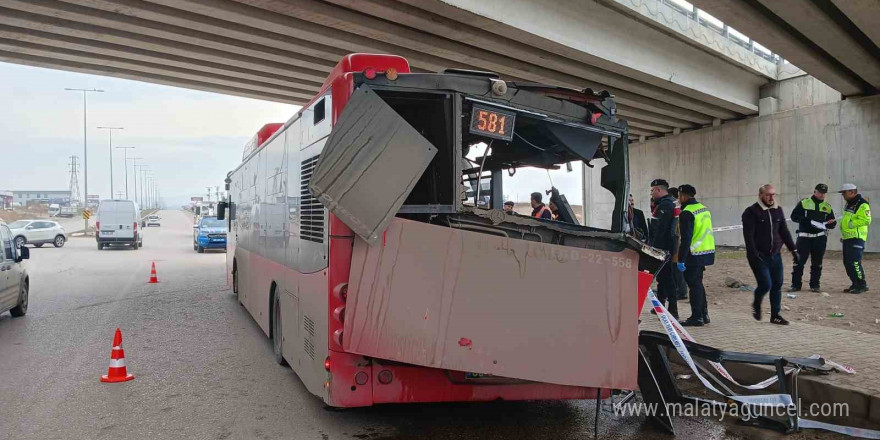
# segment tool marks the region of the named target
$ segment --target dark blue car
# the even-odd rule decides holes
[[[219,220],[215,217],[202,217],[194,227],[193,249],[202,254],[207,249],[221,249],[225,250],[227,246],[227,226],[225,221]]]

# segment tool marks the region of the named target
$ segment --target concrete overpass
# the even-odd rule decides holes
[[[731,26],[759,41],[764,45],[846,96],[876,94],[880,89],[880,12],[880,1],[876,0],[690,0],[695,5],[707,11]]]
[[[278,0],[0,0],[0,61],[126,78],[175,86],[297,104],[305,103],[318,89],[330,68],[347,52],[395,53],[407,57],[416,71],[436,71],[451,67],[496,71],[506,79],[537,81],[579,88],[608,89],[616,95],[621,116],[629,120],[633,136],[651,137],[714,125],[758,113],[759,88],[777,78],[777,65],[685,19],[676,18],[666,3],[630,0],[536,2],[531,0]]]

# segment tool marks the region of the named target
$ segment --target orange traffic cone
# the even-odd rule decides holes
[[[118,327],[115,333],[111,355],[111,360],[107,375],[104,375],[100,377],[101,382],[114,383],[128,381],[134,379],[133,375],[127,373],[124,358],[124,351],[121,346],[122,344],[122,337],[120,329]]]
[[[151,271],[150,278],[148,283],[159,283],[157,276],[156,267],[155,261],[154,263],[153,261]]]

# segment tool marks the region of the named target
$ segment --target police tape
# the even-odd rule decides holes
[[[743,225],[732,225],[728,226],[724,226],[715,228],[712,229],[713,232],[720,232],[734,230],[738,230],[743,229]],[[787,217],[786,221],[788,222],[792,222],[794,221]]]
[[[713,232],[719,232],[742,229],[744,227],[741,225],[733,225],[731,226],[725,226],[721,227],[713,228]]]
[[[676,330],[675,325],[672,321],[678,322],[668,312],[656,297],[652,290],[648,290],[648,297],[657,316],[676,350],[698,379],[702,382],[705,387],[718,394],[728,399],[736,401],[750,406],[771,407],[782,407],[787,408],[792,406],[793,402],[790,395],[784,394],[771,394],[759,396],[747,396],[729,395],[719,390],[713,385],[701,374],[689,352],[685,346],[682,338]]]
[[[743,229],[743,225],[732,225],[728,226],[724,226],[715,228],[712,229],[713,232],[720,232]],[[842,216],[838,216],[835,220],[840,221],[842,218]],[[792,219],[788,218],[785,220],[788,222],[794,222]]]
[[[690,342],[697,342],[666,309],[654,294],[653,290],[649,289],[647,298],[676,350],[694,374],[706,388],[728,399],[742,403],[751,407],[776,407],[791,408],[795,406],[790,395],[786,394],[772,394],[752,396],[729,395],[720,391],[714,386],[701,374],[683,341],[683,336]],[[807,429],[821,429],[850,436],[869,439],[880,440],[880,431],[831,424],[798,417],[797,427]],[[740,385],[719,363],[709,362],[724,377],[738,386],[752,390],[765,388],[779,380],[775,376],[751,386]],[[840,371],[850,374],[856,373],[852,368],[832,361],[824,360],[827,364]],[[786,370],[785,375],[789,374],[796,369],[792,368]],[[811,358],[815,358],[819,355],[812,355]]]
[[[874,439],[880,439],[880,431],[866,429],[832,424],[817,421],[808,419],[800,418],[798,422],[798,428],[815,429],[820,429],[859,438]]]
[[[774,375],[765,380],[752,385],[744,385],[735,380],[729,372],[719,363],[710,361],[709,364],[723,377],[732,383],[740,387],[751,390],[758,390],[766,388],[778,382],[778,376]],[[674,327],[684,340],[695,343],[697,342],[675,318],[671,317],[670,321]],[[855,370],[851,367],[825,359],[824,362],[837,371],[848,374],[855,374]],[[786,376],[796,369],[791,367],[785,370]],[[820,355],[814,354],[808,357],[814,359],[822,359]]]

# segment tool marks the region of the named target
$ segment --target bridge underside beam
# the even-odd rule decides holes
[[[0,51],[8,62],[92,73],[290,103],[302,103],[319,88],[330,69],[343,55],[353,52],[393,53],[407,57],[415,71],[437,71],[451,67],[495,71],[508,80],[541,82],[577,88],[589,88],[612,91],[635,135],[651,137],[711,125],[713,121],[737,119],[756,113],[758,89],[768,79],[665,34],[599,4],[576,6],[583,2],[563,2],[573,9],[549,8],[558,13],[592,20],[564,32],[580,33],[591,44],[605,39],[601,54],[583,50],[591,45],[570,43],[571,35],[535,35],[522,22],[498,20],[450,0],[282,0],[0,0]],[[521,0],[512,3],[520,17],[529,12],[529,4],[540,19],[543,5]],[[615,19],[620,32],[594,36],[605,28],[591,25]],[[662,56],[669,56],[667,70],[649,71],[660,66]],[[703,68],[693,73],[694,64]]]
[[[880,3],[874,0],[693,0],[692,3],[752,38],[826,84],[837,90],[845,96],[876,94],[880,88]]]

